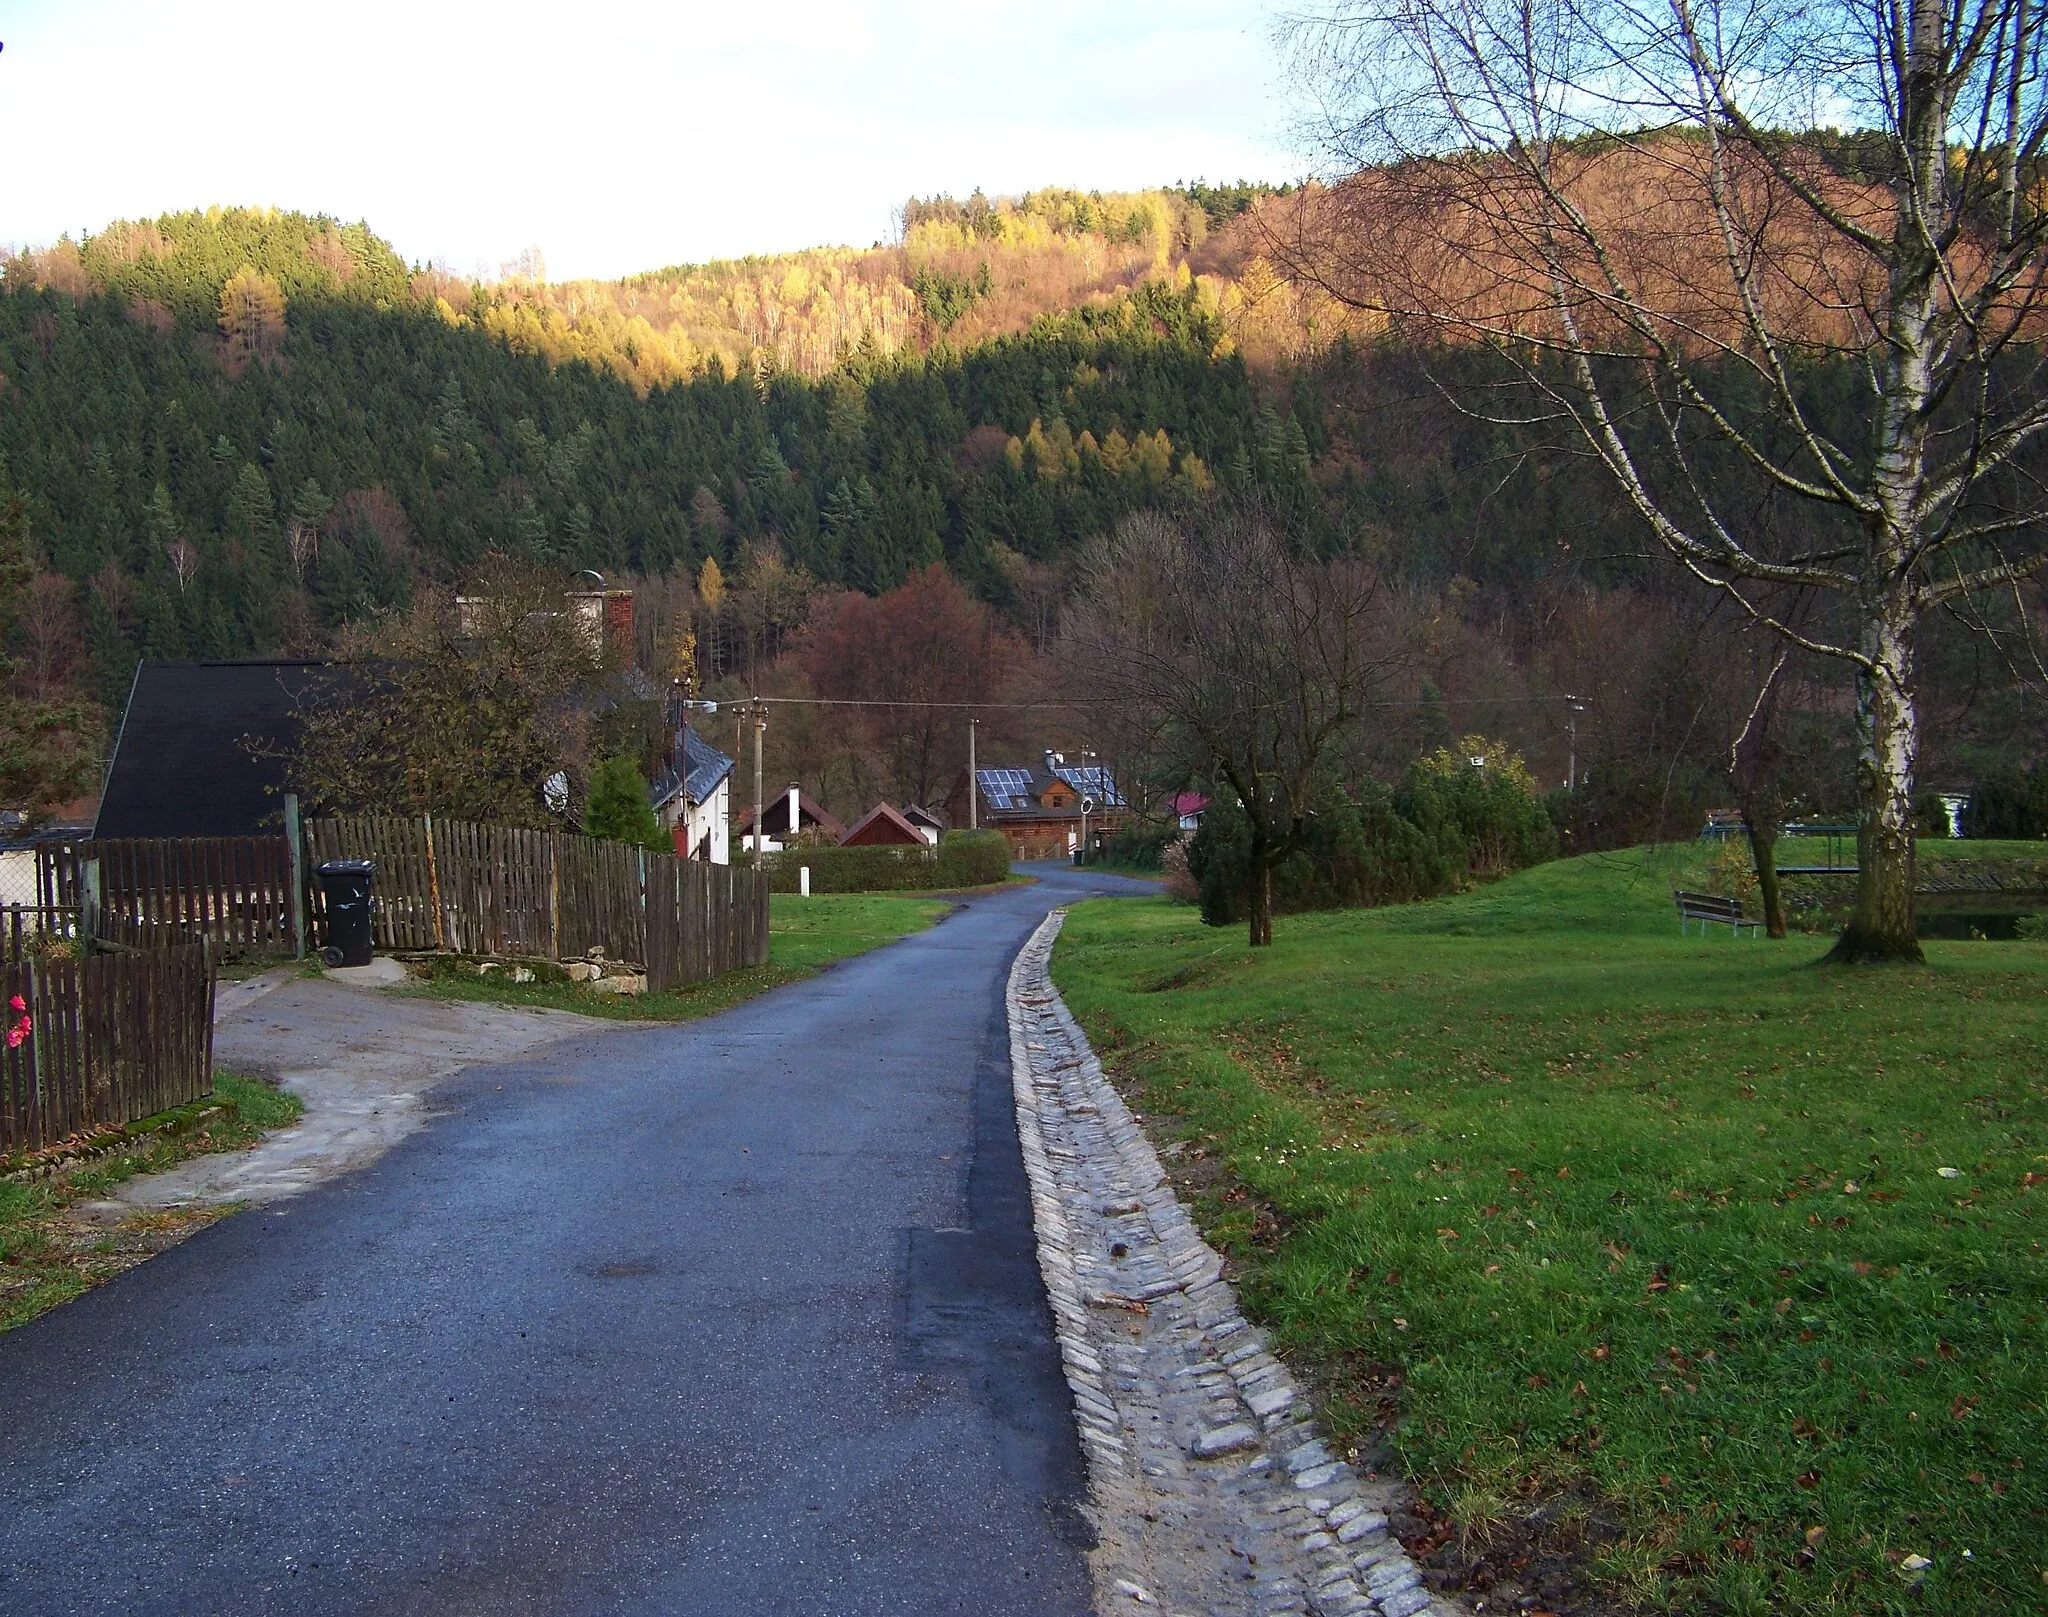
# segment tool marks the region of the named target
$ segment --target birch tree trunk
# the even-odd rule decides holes
[[[1918,743],[1917,712],[1912,694],[1912,646],[1910,608],[1894,603],[1890,610],[1879,609],[1866,629],[1865,646],[1874,666],[1858,676],[1856,789],[1859,802],[1857,908],[1828,958],[1843,962],[1922,961],[1924,957],[1917,935],[1913,792]]]

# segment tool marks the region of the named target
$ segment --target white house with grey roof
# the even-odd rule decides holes
[[[658,821],[671,833],[679,856],[716,864],[729,864],[730,786],[736,761],[698,736],[687,724],[680,725],[669,765],[650,787],[650,799]]]

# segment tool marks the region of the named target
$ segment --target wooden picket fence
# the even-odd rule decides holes
[[[12,929],[0,932],[0,1009],[9,1042],[0,1042],[0,1159],[31,1152],[202,1098],[213,1091],[212,1024],[215,984],[213,946],[204,939],[68,958],[46,952],[50,933],[26,939]]]
[[[612,959],[645,965],[655,992],[698,981],[768,959],[768,882],[765,874],[684,860],[607,841],[547,831],[419,818],[352,816],[307,821],[307,868],[337,858],[374,861],[374,941],[384,949],[571,960],[600,948]]]
[[[231,954],[298,954],[301,907],[295,903],[292,852],[288,838],[281,836],[107,840],[52,845],[38,850],[38,897],[41,905],[95,910],[95,931],[101,936],[144,948],[157,939],[180,941],[204,938]],[[97,893],[90,893],[89,868],[97,868]]]

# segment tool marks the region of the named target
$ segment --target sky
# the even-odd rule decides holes
[[[604,277],[752,252],[887,239],[892,209],[912,194],[1007,194],[1050,184],[1109,191],[1190,179],[1297,179],[1309,165],[1292,146],[1269,0],[835,0],[579,0],[346,0],[0,0],[1,244],[40,244],[125,219],[214,204],[272,205],[367,221],[409,260],[486,272],[537,245],[551,278]]]

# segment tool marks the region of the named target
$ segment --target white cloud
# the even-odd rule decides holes
[[[1303,165],[1284,150],[1268,16],[1259,0],[1048,0],[1031,7],[908,0],[748,5],[599,0],[576,7],[530,0],[372,0],[320,5],[263,0],[0,0],[0,118],[11,152],[0,186],[0,240],[42,241],[118,218],[216,202],[268,203],[367,219],[411,258],[441,257],[466,270],[540,243],[554,275],[615,274],[708,257],[882,236],[891,208],[913,193],[1019,190],[1046,183],[1115,188],[1190,178],[1287,177]]]

